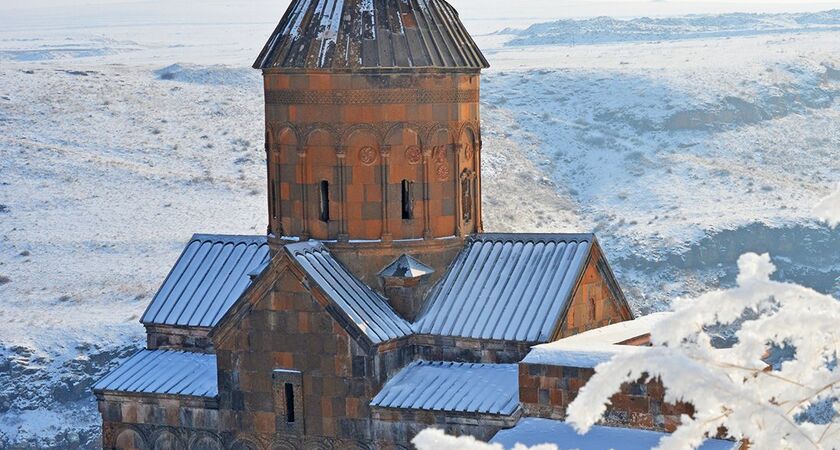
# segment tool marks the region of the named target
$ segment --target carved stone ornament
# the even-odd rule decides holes
[[[365,146],[360,149],[359,154],[359,159],[361,163],[368,166],[372,165],[376,162],[378,157],[377,153],[374,148],[369,146]]]
[[[446,146],[441,146],[435,147],[433,157],[436,167],[436,172],[437,176],[440,181],[444,181],[448,179],[450,174],[450,170],[447,163],[446,150]]]
[[[469,90],[447,89],[439,90],[399,88],[401,89],[392,89],[334,90],[330,91],[314,90],[270,90],[266,92],[266,102],[271,104],[294,105],[298,104],[315,105],[354,105],[377,104],[423,104],[446,103],[474,103],[479,101],[479,90]]]
[[[423,158],[423,153],[419,146],[409,146],[405,152],[406,159],[410,165],[415,165],[421,163]]]
[[[434,148],[433,158],[437,164],[446,164],[446,146],[441,145]]]
[[[444,162],[443,164],[439,163],[436,168],[436,172],[439,180],[444,181],[448,179],[450,172],[450,171],[448,167]]]
[[[473,145],[471,144],[468,144],[464,145],[464,156],[467,161],[471,160],[473,156]]]

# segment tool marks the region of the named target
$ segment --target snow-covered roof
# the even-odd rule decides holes
[[[562,339],[556,342],[565,345],[579,344],[583,345],[592,344],[604,344],[608,345],[619,344],[650,334],[653,327],[661,320],[671,315],[671,312],[661,312],[639,317],[632,320],[624,321],[591,330]]]
[[[554,444],[561,449],[596,450],[650,450],[657,447],[659,442],[667,434],[663,433],[636,429],[595,426],[585,435],[579,435],[572,426],[562,421],[534,418],[524,418],[513,428],[499,431],[492,439],[491,443],[500,444],[506,449],[512,449],[518,442],[527,446],[534,446],[544,444]],[[698,449],[703,450],[733,450],[736,446],[736,442],[712,439],[707,441]]]
[[[211,354],[163,350],[142,350],[130,358],[95,384],[92,390],[101,392],[137,393],[215,398],[218,394],[216,356]]]
[[[412,333],[411,326],[392,309],[385,299],[356,278],[339,262],[335,259],[323,245],[314,240],[300,243],[285,245],[286,249],[293,258],[318,286],[374,344],[406,336]]]
[[[457,11],[444,0],[395,1],[391,0],[295,0],[291,4],[254,64],[254,68],[328,69],[433,68],[462,69],[480,69],[490,66],[459,19]]]
[[[388,381],[377,396],[371,401],[371,406],[389,408],[510,415],[516,411],[519,405],[518,366],[514,364],[477,364],[446,362],[433,362],[417,361],[406,367]]]
[[[548,340],[572,295],[577,280],[584,268],[594,239],[594,235],[548,234],[539,235],[517,234],[483,234],[473,237],[432,292],[428,304],[414,325],[416,333],[483,339],[511,340],[525,342],[544,342]]]
[[[647,348],[620,344],[627,341],[650,333],[653,326],[664,318],[668,317],[671,313],[666,312],[653,314],[595,329],[553,342],[534,346],[522,362],[529,364],[543,364],[583,368],[593,368],[599,364],[607,361],[618,353],[637,352],[643,353]]]
[[[609,361],[615,354],[634,352],[644,352],[648,347],[641,347],[597,344],[587,345],[555,345],[551,343],[533,347],[521,363],[530,364],[552,365],[565,367],[594,368],[601,363]]]
[[[265,267],[270,258],[267,238],[262,236],[197,235],[193,236],[140,320],[144,325],[164,325],[198,327],[214,327],[250,285],[257,269]]]

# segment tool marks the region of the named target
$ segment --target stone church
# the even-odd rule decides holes
[[[485,232],[482,224],[481,177],[480,76],[488,63],[460,21],[457,12],[445,0],[294,0],[253,65],[264,75],[268,211],[268,233],[264,236],[193,235],[141,319],[148,333],[146,346],[93,386],[103,420],[104,449],[220,449],[281,450],[408,449],[413,435],[430,426],[487,439],[531,416],[561,421],[567,404],[590,374],[593,367],[563,367],[524,361],[533,347],[634,318],[595,236],[588,234],[502,234]],[[667,432],[690,406],[663,404],[660,388],[651,382],[627,391],[628,400],[614,404],[614,423]],[[609,344],[643,344],[643,331]]]

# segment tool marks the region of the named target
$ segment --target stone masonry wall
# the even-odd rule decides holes
[[[214,352],[212,341],[209,337],[210,328],[159,326],[146,325],[147,339],[147,348],[150,350],[163,349],[184,350],[188,351],[212,353]]]
[[[498,341],[480,340],[456,337],[423,335],[414,335],[411,340],[416,349],[417,359],[432,361],[455,361],[475,363],[491,363],[510,364],[517,363],[525,357],[535,343],[528,343],[508,341]]]
[[[218,411],[216,401],[211,399],[164,396],[136,395],[127,396],[105,394],[98,397],[99,409],[103,419],[103,449],[126,449],[151,450],[160,448],[187,449],[197,448],[203,437],[210,439],[217,436],[215,432],[218,428]]]
[[[304,435],[308,438],[371,440],[369,401],[380,386],[376,381],[373,350],[362,346],[348,331],[356,328],[340,325],[326,309],[335,307],[317,299],[288,268],[279,276],[274,289],[258,300],[232,333],[221,342],[216,342],[220,387],[220,426],[223,433],[239,433],[248,432],[268,436],[285,432],[291,436]],[[295,397],[303,403],[302,414],[294,420],[303,421],[290,430],[282,398],[275,395],[274,370],[300,371],[303,395]]]
[[[610,270],[600,250],[596,247],[573,296],[565,318],[555,340],[584,332],[589,330],[632,319],[632,313],[619,300],[617,296],[622,295],[618,286],[611,286],[606,271]]]
[[[381,240],[426,239],[469,234],[480,230],[479,127],[479,73],[472,71],[468,73],[287,73],[268,71],[263,73],[266,104],[267,146],[269,152],[269,199],[270,225],[275,234],[338,240]],[[401,200],[402,180],[412,182],[412,217],[403,219]],[[321,182],[329,183],[330,218],[322,221],[319,203]],[[473,182],[464,184],[467,202],[460,196],[462,176]]]
[[[594,369],[531,364],[520,363],[519,368],[520,398],[525,416],[564,420],[568,405],[575,399],[579,391],[594,374]],[[640,379],[636,382],[622,385],[620,392],[611,397],[611,404],[607,409],[603,424],[608,425],[668,432],[673,432],[679,423],[681,414],[692,415],[694,411],[692,405],[685,403],[670,404],[664,401],[665,389],[659,380]]]

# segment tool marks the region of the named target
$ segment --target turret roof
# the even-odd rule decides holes
[[[477,70],[490,66],[460,20],[456,10],[444,0],[294,0],[253,65],[258,69],[348,70],[381,69],[464,69]]]

